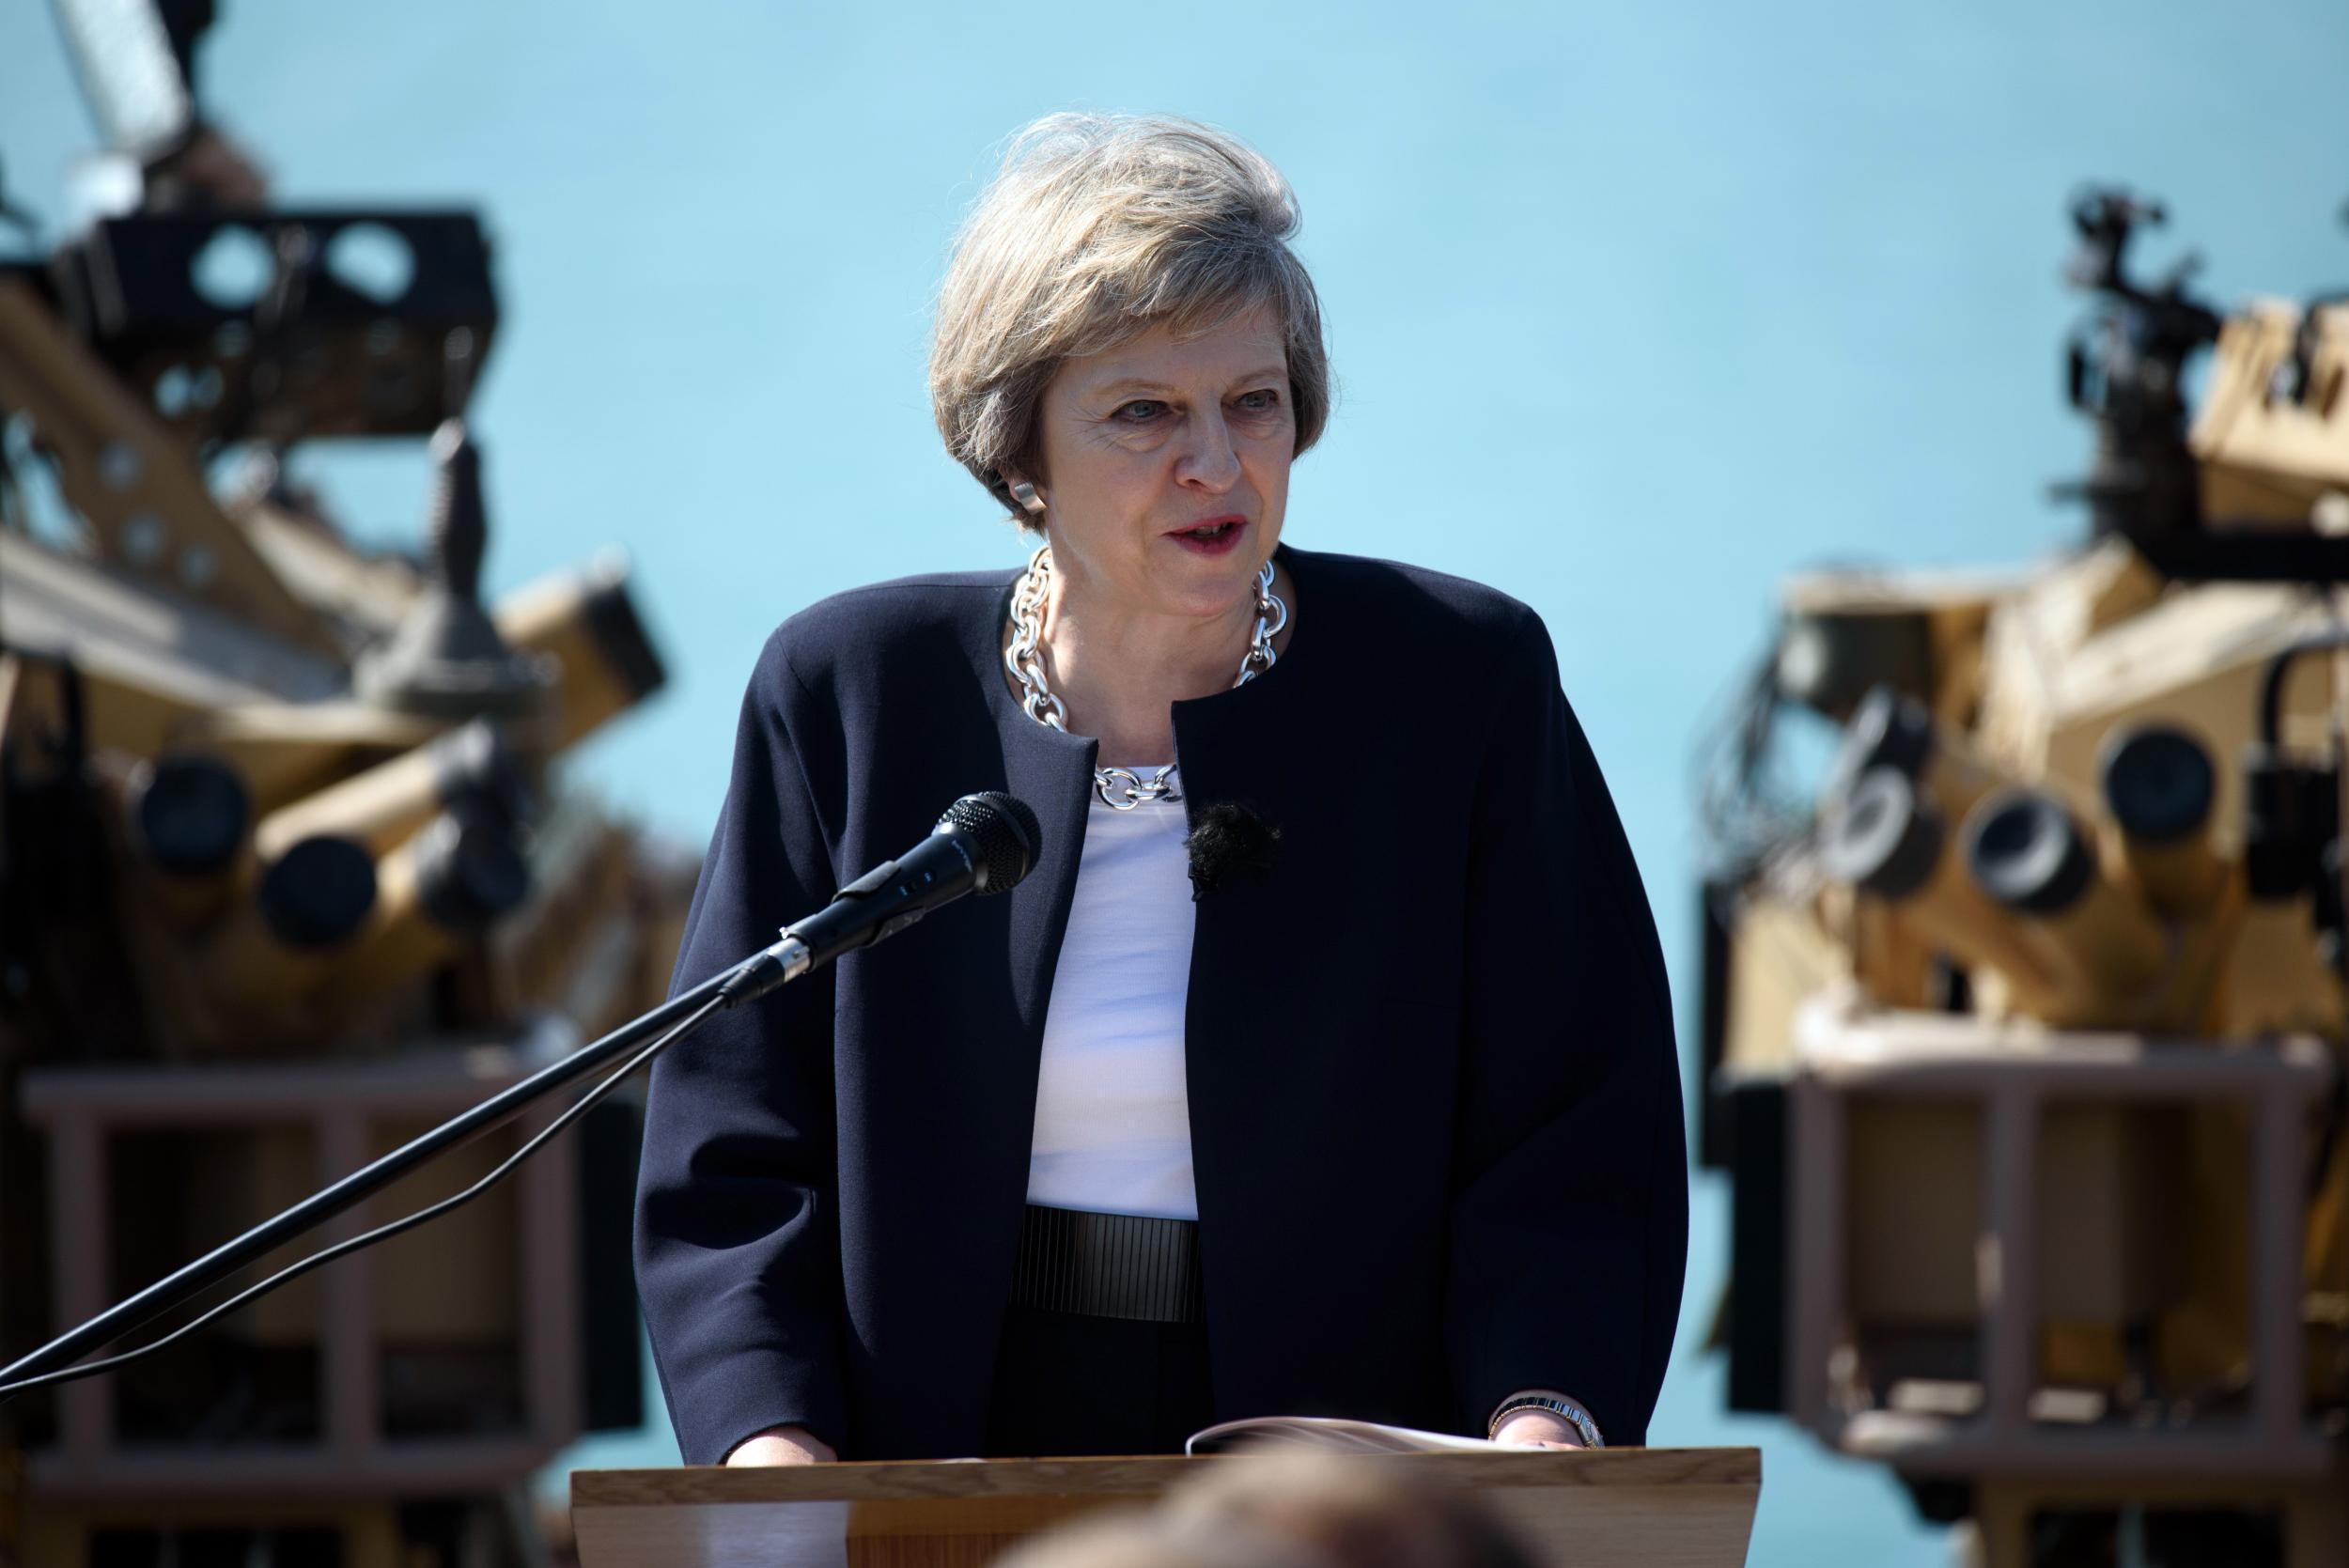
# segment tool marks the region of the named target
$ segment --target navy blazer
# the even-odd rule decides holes
[[[1643,890],[1599,770],[1563,695],[1547,629],[1528,607],[1483,586],[1407,566],[1283,549],[1299,603],[1297,631],[1276,668],[1243,687],[1173,706],[1185,806],[1242,802],[1280,831],[1266,874],[1164,913],[1196,923],[1184,1037],[1216,1416],[1328,1412],[1479,1435],[1495,1403],[1516,1390],[1553,1387],[1586,1402],[1612,1443],[1643,1443],[1678,1315],[1688,1231],[1684,1135],[1668,986]],[[858,874],[910,846],[959,794],[1007,789],[1035,808],[1044,838],[1035,870],[1008,896],[966,899],[749,1007],[719,1015],[660,1059],[652,1077],[638,1197],[636,1273],[682,1456],[709,1464],[758,1431],[799,1422],[851,1459],[978,1453],[1027,1182],[1041,1036],[1085,827],[1096,744],[1027,718],[1006,686],[999,650],[1012,571],[919,577],[837,595],[786,621],[767,643],[743,700],[730,787],[692,904],[673,984],[681,990],[758,949]]]

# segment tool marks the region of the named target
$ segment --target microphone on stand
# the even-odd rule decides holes
[[[892,937],[936,908],[969,893],[990,895],[1010,890],[1033,869],[1041,837],[1037,818],[1028,804],[1003,792],[985,792],[960,797],[948,807],[928,837],[898,858],[880,864],[840,889],[827,908],[784,928],[778,940],[735,974],[723,990],[730,1005],[764,993],[848,952]]]

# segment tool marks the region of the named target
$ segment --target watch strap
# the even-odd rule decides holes
[[[1559,1416],[1576,1430],[1585,1447],[1593,1450],[1603,1449],[1606,1444],[1595,1421],[1586,1410],[1575,1402],[1562,1397],[1544,1394],[1523,1394],[1507,1399],[1495,1411],[1488,1424],[1488,1438],[1497,1432],[1511,1415],[1526,1409],[1538,1409]]]

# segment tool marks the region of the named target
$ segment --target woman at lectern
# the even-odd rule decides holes
[[[639,1185],[637,1277],[677,1434],[688,1463],[1175,1451],[1192,1429],[1252,1414],[1332,1414],[1558,1446],[1642,1442],[1672,1339],[1686,1250],[1685,1150],[1667,983],[1639,876],[1538,617],[1503,593],[1421,568],[1282,545],[1290,465],[1323,429],[1330,385],[1315,288],[1287,245],[1298,210],[1279,172],[1235,140],[1178,119],[1056,115],[1027,129],[966,225],[939,303],[930,386],[947,448],[1041,545],[1023,569],[920,576],[835,596],[782,624],[749,680],[732,769],[675,975],[683,988],[735,962],[918,836],[960,794],[1007,789],[1041,818],[1038,863],[1008,897],[972,900],[708,1024],[658,1062]],[[1444,515],[1444,457],[1422,452],[1397,462],[1397,503]]]

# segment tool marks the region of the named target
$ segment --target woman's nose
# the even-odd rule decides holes
[[[1221,408],[1215,408],[1188,422],[1185,449],[1177,458],[1175,474],[1177,482],[1217,494],[1230,489],[1241,474],[1228,425]]]

